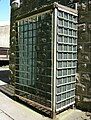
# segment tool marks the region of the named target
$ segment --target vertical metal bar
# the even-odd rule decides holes
[[[16,24],[15,25],[17,25],[15,26],[17,30],[17,35],[16,36],[17,36],[17,39],[16,40],[17,40],[17,47],[18,47],[18,49],[15,50],[17,53],[18,54],[18,59],[17,60],[18,60],[18,63],[17,65],[19,70],[19,60],[18,59],[19,59],[19,32],[20,32],[19,29],[20,26],[19,26],[19,22],[16,22]],[[15,76],[14,75],[15,85],[14,85],[14,97],[16,92],[16,81],[19,82],[19,78],[16,78],[15,76],[16,76],[16,71],[15,71]],[[16,58],[17,58],[17,55],[15,55],[15,63],[16,63]],[[18,72],[18,77],[19,77],[19,72]],[[16,79],[18,79],[18,81]],[[16,45],[16,42],[15,45]],[[16,69],[15,70],[16,70]]]
[[[55,118],[56,116],[56,45],[57,41],[56,43],[57,31],[57,9],[55,8],[52,15],[52,35],[53,43],[52,47],[53,45],[52,50],[53,60],[52,65],[53,63],[53,71],[52,74],[53,72],[52,86],[52,118]]]
[[[31,51],[30,55],[31,53],[30,60],[31,60],[30,65],[30,67],[31,71],[30,69],[31,78],[30,76],[31,80],[31,86],[33,86],[33,21],[30,23],[32,28],[31,29],[32,34],[31,32],[32,36],[31,34],[31,48],[29,49],[32,49],[28,51],[30,52]]]

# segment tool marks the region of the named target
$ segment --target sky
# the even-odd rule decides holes
[[[0,23],[3,22],[1,23],[5,22],[9,22],[10,20],[10,0],[0,0]]]

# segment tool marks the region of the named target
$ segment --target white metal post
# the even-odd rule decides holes
[[[56,41],[57,37],[56,39],[57,35],[57,8],[55,8],[52,15],[52,30],[53,28],[52,32],[53,44],[53,50],[52,48],[53,54],[53,73],[52,86],[52,117],[55,118],[56,116],[56,46],[57,42]]]

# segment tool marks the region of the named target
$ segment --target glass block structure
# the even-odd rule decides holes
[[[21,97],[34,102],[36,104],[41,107],[51,111],[52,116],[55,116],[56,113],[72,105],[74,105],[75,101],[75,78],[77,58],[77,11],[67,7],[55,3],[49,7],[45,7],[40,10],[39,12],[28,16],[21,19],[18,19],[16,25],[17,23],[16,29],[17,27],[16,46],[15,54],[16,58],[16,67],[15,72],[16,70],[15,81],[15,92],[16,96],[21,96]]]

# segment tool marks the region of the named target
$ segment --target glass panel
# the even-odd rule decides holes
[[[18,41],[19,47],[19,64],[18,62],[19,67],[18,72],[19,70],[19,74],[17,74],[17,76],[19,79],[17,86],[17,94],[22,95],[27,97],[25,98],[31,99],[34,101],[38,100],[37,101],[37,102],[44,105],[46,104],[47,107],[51,107],[51,51],[51,44],[48,43],[51,43],[51,20],[52,22],[51,14],[49,13],[44,13],[46,14],[39,15],[33,16],[35,17],[30,18],[25,21],[21,20],[21,22],[19,22],[19,27],[18,31],[19,35],[19,43]],[[22,82],[22,87],[21,85]]]

